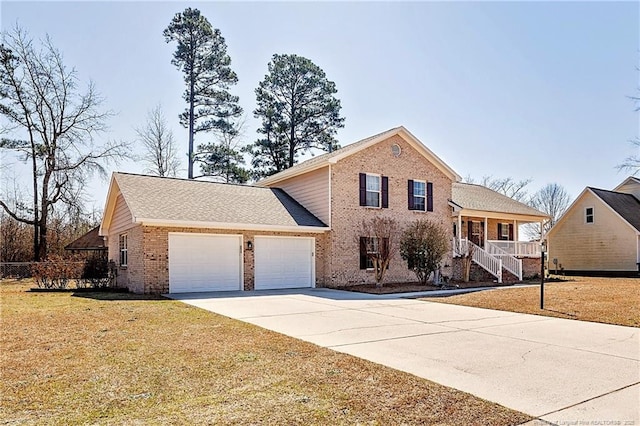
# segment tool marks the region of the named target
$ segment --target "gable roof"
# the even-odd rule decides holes
[[[621,217],[639,232],[640,232],[640,201],[634,195],[630,194],[588,187],[588,189],[603,201]]]
[[[430,150],[404,127],[399,126],[347,145],[335,151],[317,156],[303,162],[285,170],[260,180],[256,185],[263,186],[268,186],[283,180],[306,173],[331,164],[334,164],[342,159],[396,135],[401,137],[414,148],[437,167],[437,168],[454,181],[458,181],[462,179],[461,177],[434,153]]]
[[[113,173],[101,229],[101,234],[108,230],[118,194],[122,195],[135,223],[160,226],[183,226],[240,229],[263,229],[322,232],[329,229],[326,225],[303,207],[281,189],[263,188],[251,186],[122,173]]]
[[[512,214],[537,217],[542,220],[549,218],[549,215],[500,193],[481,185],[467,183],[455,182],[452,187],[452,202],[466,210]]]
[[[103,237],[99,235],[99,226],[97,226],[64,247],[65,250],[106,250],[106,245]]]
[[[638,178],[634,176],[629,176],[631,177],[626,178],[623,182],[613,189],[613,191],[618,191],[623,187],[629,184],[636,184],[640,185],[640,178]]]

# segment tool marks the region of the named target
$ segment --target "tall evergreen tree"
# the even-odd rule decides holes
[[[268,64],[268,73],[256,89],[257,105],[254,116],[262,120],[262,126],[257,130],[263,137],[257,140],[250,151],[253,157],[253,165],[259,175],[269,175],[293,166],[299,154],[306,152],[312,148],[330,151],[338,147],[335,137],[338,129],[344,126],[344,118],[340,116],[341,103],[334,95],[338,92],[335,83],[327,79],[324,71],[309,59],[293,54],[280,55],[276,54]]]
[[[194,134],[202,131],[212,131],[222,133],[234,131],[230,123],[242,114],[242,109],[238,104],[239,98],[229,93],[229,88],[238,82],[237,76],[230,67],[231,60],[227,52],[227,45],[219,29],[214,29],[198,9],[187,8],[181,13],[177,13],[163,34],[167,43],[175,41],[177,46],[171,62],[184,73],[184,78],[187,88],[183,96],[189,107],[180,116],[180,124],[189,129],[188,178],[193,180],[194,148]]]

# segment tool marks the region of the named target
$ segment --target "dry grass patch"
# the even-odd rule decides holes
[[[528,421],[530,417],[469,395],[401,372],[201,310],[176,301],[115,293],[25,293],[29,284],[1,283],[0,288],[1,305],[0,368],[0,419],[9,424],[371,424],[515,425]]]
[[[545,309],[540,311],[540,286],[503,289],[437,298],[424,298],[424,300],[468,306],[580,320],[636,327],[640,327],[640,278],[614,278],[572,277],[568,281],[562,282],[545,283]]]

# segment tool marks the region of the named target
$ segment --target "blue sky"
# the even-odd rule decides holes
[[[628,140],[639,135],[638,114],[628,96],[637,94],[640,27],[640,2],[282,2],[22,2],[1,1],[0,8],[2,29],[8,29],[18,23],[38,39],[48,33],[64,55],[66,64],[76,68],[82,81],[93,80],[105,99],[104,107],[117,112],[103,138],[135,140],[134,127],[143,125],[148,110],[160,102],[184,154],[187,150],[187,131],[178,125],[178,115],[184,108],[182,75],[170,62],[175,46],[166,44],[161,34],[175,13],[196,6],[225,37],[239,83],[233,90],[248,116],[246,144],[255,140],[258,121],[251,115],[255,107],[254,89],[266,73],[268,60],[275,53],[295,53],[312,59],[336,84],[347,124],[337,135],[343,145],[402,124],[461,175],[532,178],[531,193],[548,182],[562,183],[575,198],[586,185],[611,189],[626,177],[614,167],[634,151]],[[96,208],[102,207],[109,182],[96,180],[88,191]],[[142,165],[125,161],[112,170],[142,172]],[[207,137],[198,136],[197,144]],[[2,162],[12,161],[5,155]]]

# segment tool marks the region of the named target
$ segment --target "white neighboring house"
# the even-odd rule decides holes
[[[547,237],[549,249],[549,267],[551,271],[557,269],[571,275],[592,275],[639,276],[640,264],[640,179],[630,176],[612,191],[588,187],[582,192],[556,224],[549,232]]]

